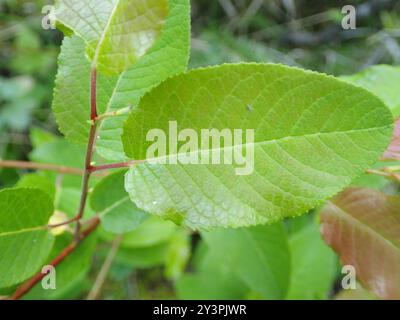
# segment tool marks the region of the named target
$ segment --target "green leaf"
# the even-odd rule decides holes
[[[289,243],[291,254],[291,271],[289,291],[286,298],[290,300],[318,300],[327,299],[329,293],[332,288],[334,279],[336,272],[336,260],[335,255],[331,249],[325,244],[321,238],[318,226],[314,222],[312,224],[293,235],[290,239]]]
[[[36,173],[30,173],[32,174],[27,174],[22,177],[18,182],[17,187],[22,188],[36,188],[41,190],[45,192],[49,195],[52,200],[55,198],[55,192],[56,194],[55,186],[54,182],[49,178],[44,175],[43,175]]]
[[[398,93],[398,89],[400,85],[400,67],[395,67],[387,65],[377,65],[368,68],[355,75],[341,77],[342,79],[351,83],[362,87],[377,95],[391,110],[394,116],[397,117],[400,115],[400,96]]]
[[[86,150],[85,146],[75,145],[61,138],[55,138],[48,141],[43,141],[33,149],[29,155],[29,159],[34,162],[54,164],[61,166],[73,167],[81,170],[84,166],[84,161]],[[63,188],[70,187],[80,189],[82,180],[81,176],[65,175],[61,178],[62,186]],[[47,172],[43,172],[43,174],[49,177],[56,185],[56,179],[60,177],[59,173]],[[92,183],[97,178],[93,175]]]
[[[163,31],[152,48],[136,63],[123,72],[117,77],[103,77],[100,73],[97,80],[98,90],[97,95],[99,114],[113,112],[131,106],[135,107],[145,93],[166,79],[186,70],[189,56],[190,22],[190,9],[189,0],[169,0],[168,17]],[[90,64],[85,57],[85,42],[77,37],[72,37],[64,40],[59,60],[59,70],[57,74],[53,108],[61,132],[70,140],[77,143],[86,143],[89,131],[89,104]],[[125,160],[121,139],[122,125],[127,116],[122,115],[103,120],[98,131],[97,152],[107,160]]]
[[[165,242],[152,246],[136,248],[120,248],[115,258],[115,263],[119,265],[126,266],[133,268],[150,268],[158,266],[162,266],[166,261],[167,253],[169,245]],[[106,256],[107,252],[101,251],[100,250],[100,254]]]
[[[321,212],[321,232],[325,242],[337,252],[343,265],[349,265],[354,266],[358,280],[362,283],[363,287],[371,291],[383,299],[400,299],[400,276],[398,270],[400,270],[400,196],[390,196],[375,190],[356,188],[351,188],[341,193],[327,204]]]
[[[64,213],[70,218],[75,217],[79,209],[81,195],[82,191],[78,188],[72,188],[65,186],[61,186],[58,192],[58,196],[56,200],[56,208],[60,211]],[[96,212],[92,209],[90,205],[87,205],[85,209],[85,218],[93,217]]]
[[[5,288],[20,283],[36,273],[43,265],[53,245],[54,239],[47,227],[49,219],[53,212],[53,207],[52,202],[48,195],[39,189],[19,188],[21,189],[5,189],[0,191],[0,288]]]
[[[202,234],[210,250],[221,259],[220,263],[225,265],[236,274],[239,279],[253,291],[258,293],[267,299],[283,299],[286,295],[289,284],[290,262],[290,257],[287,236],[282,223],[278,223],[270,226],[259,226],[247,228],[234,229],[218,229],[208,233],[206,231]]]
[[[29,136],[31,143],[34,148],[36,148],[43,144],[50,142],[52,142],[58,139],[54,134],[37,127],[33,127],[30,131]]]
[[[223,256],[219,256],[217,252],[209,249],[203,241],[197,247],[193,261],[195,272],[184,274],[175,284],[177,294],[180,299],[199,300],[237,300],[244,299],[249,293],[250,289],[239,279],[237,275],[226,262]]]
[[[177,280],[181,276],[184,271],[188,261],[190,257],[191,250],[190,239],[186,232],[182,231],[183,232],[178,232],[170,239],[166,257],[165,268],[165,274],[167,278],[173,280]]]
[[[160,34],[165,22],[168,11],[168,0],[125,0],[103,1],[100,5],[92,0],[88,0],[77,2],[73,0],[59,0],[56,17],[58,21],[82,37],[88,44],[88,52],[92,61],[92,65],[102,72],[110,74],[118,74],[139,60],[153,45]]]
[[[365,90],[328,76],[285,66],[269,64],[237,64],[194,70],[167,80],[143,98],[138,108],[133,111],[124,126],[123,142],[127,157],[137,160],[146,159],[147,150],[154,143],[146,140],[146,135],[156,127],[168,136],[170,121],[176,121],[179,131],[190,127],[200,138],[202,129],[212,128],[217,130],[230,129],[255,130],[255,143],[237,144],[234,150],[246,149],[247,153],[254,151],[254,172],[249,175],[237,176],[237,165],[195,165],[144,163],[131,168],[126,177],[126,189],[137,206],[150,213],[174,219],[194,228],[208,228],[220,226],[238,227],[275,222],[285,217],[300,215],[315,207],[347,186],[366,169],[376,162],[389,143],[393,127],[391,114],[380,100]],[[184,143],[179,141],[177,152],[166,150],[167,161],[187,156]],[[199,141],[207,144],[206,148],[191,150],[190,155],[197,159],[210,151],[209,141]],[[233,148],[216,148],[220,156]]]
[[[120,171],[106,177],[96,185],[91,196],[91,206],[101,218],[103,227],[106,231],[114,233],[123,233],[131,231],[138,227],[141,223],[149,217],[147,213],[139,209],[130,201],[129,197],[124,188],[124,175],[125,171]]]
[[[45,143],[42,144],[34,149],[29,155],[32,160],[33,161],[45,163],[50,163],[62,166],[67,166],[77,168],[83,168],[84,164],[85,150],[82,146],[73,145],[62,139],[57,139],[57,140]]]
[[[241,300],[245,298],[249,290],[240,281],[232,277],[232,274],[215,271],[211,272],[207,271],[202,271],[196,274],[188,274],[179,279],[176,285],[176,288],[179,299],[188,300]]]
[[[169,221],[165,221],[157,217],[150,217],[145,221],[137,228],[130,232],[125,234],[121,244],[122,247],[137,248],[147,247],[152,246],[159,244],[168,240],[173,236],[177,229],[176,225]]]
[[[71,141],[77,143],[86,144],[89,134],[90,125],[88,121],[90,117],[90,64],[85,57],[85,44],[83,40],[76,36],[64,38],[58,62],[59,67],[55,82],[53,108],[54,113],[61,132]],[[97,98],[98,114],[104,113],[118,79],[117,77],[106,77],[99,74],[97,77]],[[127,106],[127,100],[124,105],[120,105],[119,107]]]

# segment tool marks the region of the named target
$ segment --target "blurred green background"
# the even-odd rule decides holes
[[[192,0],[192,50],[190,68],[230,62],[250,61],[282,63],[335,75],[347,75],[355,73],[369,66],[383,63],[395,65],[400,63],[400,1],[382,0],[357,1],[305,0]],[[42,7],[52,1],[0,0],[0,158],[26,160],[33,147],[29,134],[32,128],[38,128],[58,135],[57,128],[51,112],[52,90],[57,64],[57,57],[63,36],[58,30],[44,30],[41,25],[43,16]],[[173,298],[175,294],[170,281],[166,280],[163,267],[135,268],[123,262],[129,257],[123,256],[119,258],[120,263],[114,263],[102,293],[102,298],[112,299],[141,298]],[[357,29],[344,31],[341,26],[342,15],[341,8],[347,4],[353,4],[357,10]],[[13,186],[26,171],[5,169],[0,171],[0,187]],[[98,253],[90,275],[95,278],[105,257]],[[81,280],[79,290],[70,296],[77,297],[91,287],[91,280]],[[174,243],[179,246],[184,241],[177,236]],[[191,237],[194,244],[197,240],[196,235]],[[143,255],[146,262],[146,253],[137,253]],[[104,244],[106,250],[110,244]],[[299,219],[298,224],[304,223]]]

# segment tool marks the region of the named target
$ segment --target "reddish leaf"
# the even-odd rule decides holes
[[[400,196],[389,196],[374,190],[353,188],[345,191],[329,202],[322,211],[321,218],[321,232],[324,239],[340,256],[343,265],[351,265],[355,267],[357,273],[357,277],[364,287],[370,290],[383,299],[400,299]]]
[[[400,160],[400,119],[398,119],[395,123],[395,127],[393,137],[391,142],[388,148],[384,154],[383,156],[383,160]]]

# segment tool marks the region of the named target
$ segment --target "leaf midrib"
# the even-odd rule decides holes
[[[306,138],[318,136],[322,136],[339,134],[343,134],[360,133],[374,131],[382,129],[388,129],[391,127],[391,123],[383,126],[363,129],[355,129],[339,131],[325,132],[318,132],[310,134],[290,136],[287,136],[279,138],[251,143],[238,144],[234,146],[218,148],[204,149],[199,149],[193,152],[168,154],[168,155],[164,157],[159,157],[148,159],[141,159],[136,161],[142,162],[151,161],[158,161],[167,159],[175,157],[181,155],[195,155],[199,153],[206,152],[219,151],[223,151],[241,147],[250,147],[261,146],[289,140],[299,138]]]
[[[23,229],[19,230],[11,231],[0,233],[0,238],[19,234],[32,232],[37,231],[42,231],[47,229],[47,226],[37,226],[39,227],[35,227]]]
[[[120,3],[120,0],[117,0],[113,9],[110,15],[106,25],[103,30],[96,48],[95,54],[93,58],[92,64],[92,68],[98,67],[97,66],[97,62],[99,55],[100,49],[102,46],[104,39],[105,41],[105,36],[108,31],[108,29],[110,26],[111,22]]]

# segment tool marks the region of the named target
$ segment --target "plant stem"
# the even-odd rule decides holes
[[[134,166],[145,162],[145,160],[135,160],[131,161],[118,163],[106,164],[107,165],[92,166],[91,168],[91,172],[103,171],[104,170],[113,169],[126,168]]]
[[[18,168],[23,169],[44,170],[57,172],[61,174],[80,175],[81,175],[85,172],[83,170],[76,168],[61,166],[56,165],[52,164],[47,164],[39,163],[24,161],[4,160],[0,160],[0,168]]]
[[[384,177],[395,181],[398,182],[400,181],[400,174],[398,174],[394,172],[390,172],[383,170],[375,170],[371,169],[366,171],[368,174],[372,174]]]
[[[112,263],[118,251],[120,245],[123,238],[123,235],[119,235],[117,236],[116,236],[113,242],[110,250],[104,262],[93,286],[91,290],[88,295],[87,300],[93,300],[97,299],[99,295],[103,285],[107,277],[107,275],[112,265]]]
[[[48,225],[48,228],[52,229],[55,228],[70,224],[77,221],[78,219],[79,218],[75,217],[71,219],[57,224]]]
[[[82,232],[80,232],[81,223],[80,222],[83,216],[87,201],[89,181],[92,170],[92,162],[94,151],[97,127],[97,123],[95,120],[97,117],[97,100],[96,96],[97,78],[97,73],[94,67],[91,72],[91,80],[90,89],[91,87],[90,118],[91,122],[88,142],[87,146],[84,170],[79,170],[79,175],[83,174],[82,183],[82,187],[80,203],[78,213],[74,218],[57,225],[49,226],[51,228],[67,224],[73,222],[77,222],[75,230],[75,234],[73,242],[62,251],[54,260],[50,262],[50,265],[54,267],[63,261],[80,243],[83,240],[96,229],[100,221],[99,217],[95,217],[89,221],[88,227]],[[32,287],[44,278],[46,275],[40,272],[16,289],[18,290],[10,297],[14,300],[20,299],[24,295],[32,289]],[[58,169],[56,171],[61,173],[65,173],[65,167],[55,167],[52,165],[46,165],[46,168]],[[32,163],[25,163],[25,166],[32,166]],[[43,168],[43,164],[38,167]]]
[[[91,110],[91,120],[94,121],[97,117],[98,116],[97,111],[97,94],[96,96],[97,88],[97,72],[96,68],[92,68],[91,73]]]
[[[133,107],[129,106],[128,107],[120,109],[115,111],[103,113],[104,114],[98,115],[95,119],[95,121],[98,122],[102,120],[107,118],[121,116],[126,114],[129,113],[132,108]]]
[[[83,231],[79,235],[78,239],[73,240],[73,242],[69,245],[53,260],[48,264],[54,267],[61,263],[66,257],[72,253],[81,242],[81,241],[85,239],[94,231],[95,231],[100,222],[99,217],[95,217],[88,222],[88,227]],[[15,292],[11,297],[12,300],[17,300],[26,294],[39,282],[47,275],[40,271],[33,277],[26,282],[19,286]]]
[[[85,167],[82,182],[82,189],[80,203],[78,213],[76,217],[77,219],[77,223],[75,231],[75,236],[77,236],[79,232],[80,228],[80,220],[83,216],[87,201],[89,181],[91,173],[93,156],[96,137],[97,123],[95,120],[97,116],[97,98],[96,94],[97,82],[97,72],[94,67],[91,72],[91,86],[90,84],[91,92],[90,112],[91,122],[89,136],[86,153],[85,163]]]

